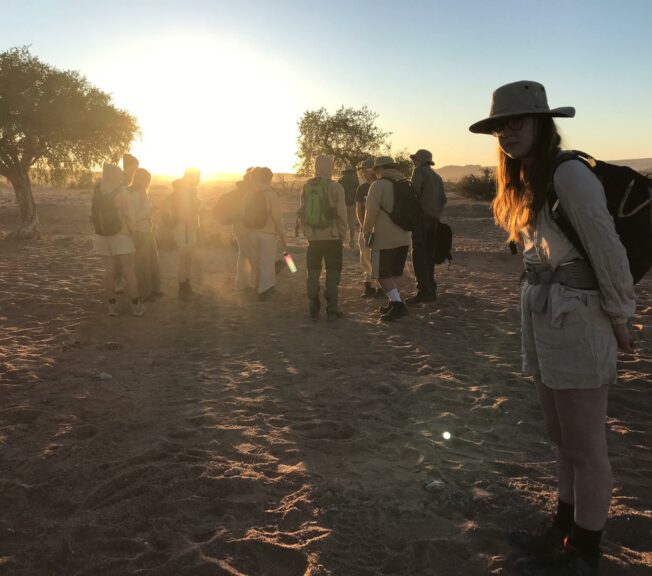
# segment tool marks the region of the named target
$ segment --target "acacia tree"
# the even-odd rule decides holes
[[[359,109],[342,107],[332,115],[324,108],[306,111],[299,122],[298,150],[297,155],[299,159],[297,166],[298,174],[310,175],[316,155],[327,154],[334,158],[336,170],[342,170],[347,163],[355,166],[370,156],[375,156],[389,148],[388,139],[391,133],[382,131],[375,123],[378,115],[364,106]]]
[[[11,235],[17,238],[38,238],[38,218],[32,192],[30,172],[38,171],[40,176],[55,183],[60,183],[66,178],[84,168],[90,168],[108,160],[115,160],[126,150],[138,131],[136,120],[124,110],[117,109],[113,104],[110,96],[93,86],[78,72],[58,70],[31,55],[27,46],[0,53],[0,174],[12,184],[20,211],[21,227]]]

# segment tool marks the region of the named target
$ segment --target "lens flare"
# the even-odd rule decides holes
[[[444,440],[450,440],[451,438],[451,433],[447,431],[443,432],[442,436]]]

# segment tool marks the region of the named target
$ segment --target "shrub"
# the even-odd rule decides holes
[[[478,200],[492,200],[496,192],[496,181],[493,169],[484,167],[480,176],[473,174],[465,176],[459,181],[459,190],[462,195],[466,197]]]

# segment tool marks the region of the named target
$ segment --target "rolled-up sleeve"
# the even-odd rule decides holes
[[[559,166],[555,173],[554,186],[562,208],[579,237],[584,248],[587,252],[600,288],[602,309],[611,317],[612,324],[625,323],[635,312],[636,305],[634,287],[626,252],[615,229],[613,218],[608,210],[604,190],[600,181],[584,163],[578,160],[565,162]]]

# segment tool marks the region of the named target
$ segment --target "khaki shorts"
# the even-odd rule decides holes
[[[133,253],[135,250],[134,244],[132,238],[126,234],[116,234],[111,236],[104,236],[96,235],[94,241],[94,254],[101,256],[114,256],[125,255]]]
[[[550,292],[544,311],[536,312],[532,310],[538,290],[548,290],[548,286],[532,286],[525,282],[521,297],[522,343],[523,370],[525,374],[538,375],[546,386],[554,390],[573,389],[591,389],[613,384],[616,380],[617,344],[609,317],[602,311],[600,293],[596,290],[578,290],[555,284],[549,287]]]

